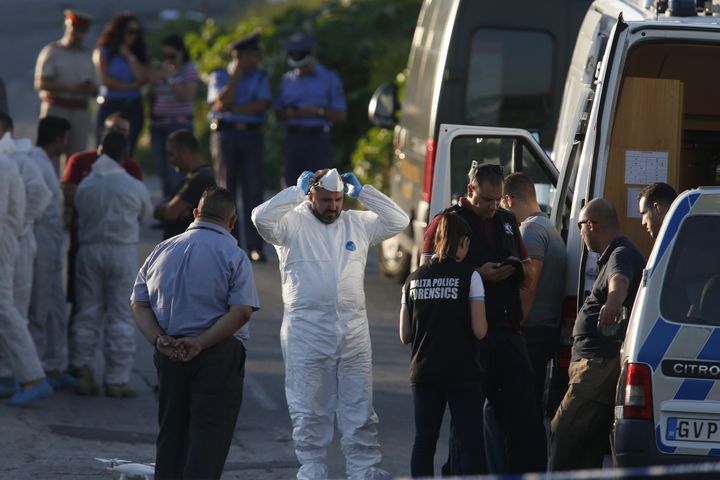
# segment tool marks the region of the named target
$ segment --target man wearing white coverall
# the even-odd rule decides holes
[[[17,167],[22,177],[26,193],[26,204],[25,215],[18,243],[18,252],[14,274],[15,301],[18,309],[23,317],[27,319],[32,287],[33,265],[37,247],[34,231],[34,227],[37,221],[43,214],[50,202],[52,195],[44,180],[40,170],[29,156],[32,144],[29,139],[12,140],[12,130],[4,130],[0,126],[0,133],[2,137],[0,141],[0,149],[16,162]]]
[[[8,166],[4,165],[1,171],[11,193],[3,207],[6,211],[3,220],[3,244],[0,281],[0,337],[4,337],[0,345],[0,388],[3,396],[11,396],[11,405],[20,406],[52,394],[52,388],[48,385],[28,329],[27,317],[32,283],[33,263],[36,247],[33,228],[36,221],[50,201],[51,193],[43,181],[41,173],[25,153],[33,147],[29,140],[16,141],[12,139],[13,121],[7,114],[0,114],[0,155]],[[19,392],[17,381],[22,388]]]
[[[37,253],[35,257],[31,299],[29,313],[30,330],[49,382],[54,389],[74,387],[74,380],[69,375],[61,373],[67,368],[67,344],[68,310],[62,280],[64,245],[64,234],[61,216],[61,202],[60,181],[54,165],[67,148],[71,126],[67,119],[53,116],[47,116],[40,119],[37,132],[37,144],[30,152],[30,157],[42,173],[44,181],[52,193],[52,200],[34,226],[37,245]]]
[[[327,477],[326,450],[332,439],[334,419],[337,415],[342,449],[346,459],[346,473],[350,479],[388,478],[388,473],[378,468],[381,458],[377,433],[378,419],[372,405],[372,373],[370,340],[363,285],[368,248],[398,233],[408,225],[409,218],[393,201],[370,185],[362,186],[353,173],[339,175],[336,169],[302,173],[296,186],[289,187],[253,210],[252,219],[261,236],[276,247],[281,272],[284,307],[281,341],[286,370],[285,389],[292,425],[296,455],[301,464],[297,479],[322,479]],[[342,210],[344,193],[362,202],[370,211]]]
[[[143,183],[129,175],[118,162],[126,155],[127,141],[121,132],[109,132],[104,137],[101,145],[103,154],[93,163],[90,174],[79,184],[75,196],[75,207],[78,212],[80,245],[76,261],[76,291],[77,311],[71,326],[70,347],[70,363],[78,375],[77,394],[92,395],[99,393],[91,366],[95,357],[102,328],[104,335],[105,369],[104,373],[105,395],[112,397],[132,397],[136,394],[128,385],[135,350],[134,327],[128,296],[132,291],[138,266],[137,245],[139,238],[139,224],[149,222],[153,209],[148,190]]]

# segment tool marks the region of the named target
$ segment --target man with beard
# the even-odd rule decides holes
[[[365,266],[369,247],[395,235],[409,224],[408,216],[393,201],[370,185],[363,186],[351,172],[340,176],[336,169],[315,172],[305,171],[299,176],[296,186],[289,187],[253,210],[252,219],[260,235],[277,249],[282,280],[284,311],[281,340],[286,372],[285,389],[292,425],[296,455],[301,465],[297,479],[325,479],[328,475],[326,462],[327,448],[332,439],[334,419],[337,415],[347,476],[352,479],[382,479],[390,476],[378,467],[381,457],[377,433],[378,418],[372,406],[372,369],[370,340],[363,286]],[[344,194],[365,204],[369,211],[343,210]]]

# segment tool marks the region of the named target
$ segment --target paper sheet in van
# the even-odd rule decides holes
[[[668,152],[658,151],[642,151],[626,150],[625,157],[625,184],[638,185],[645,185],[656,182],[667,182],[668,172]]]

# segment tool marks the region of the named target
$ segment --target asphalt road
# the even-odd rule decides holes
[[[102,397],[79,397],[64,391],[27,409],[14,409],[0,404],[0,478],[18,480],[44,478],[109,478],[94,457],[117,458],[146,462],[153,461],[156,421],[155,373],[151,358],[152,349],[138,334],[137,351],[131,384],[140,393],[136,399],[119,400]],[[282,313],[280,282],[276,257],[271,253],[268,263],[253,266],[263,309],[253,315],[246,368],[245,396],[224,478],[265,479],[292,478],[298,465],[293,451],[283,385],[284,377],[279,335]],[[384,457],[383,466],[396,476],[408,475],[413,432],[413,410],[408,378],[409,351],[399,341],[397,331],[400,287],[381,278],[375,257],[371,255],[366,274],[366,293],[374,355],[374,402],[380,421],[380,439]],[[10,110],[16,124],[16,136],[34,138],[39,104],[32,82],[35,59],[41,47],[62,34],[62,9],[72,6],[94,14],[96,22],[88,35],[88,45],[93,45],[102,25],[120,10],[117,3],[92,0],[3,0],[3,6],[8,15],[0,16],[0,43],[1,75],[6,84]],[[206,9],[212,14],[228,16],[237,10],[239,2],[229,0],[154,0],[150,1],[124,0],[121,8],[137,12],[146,26],[152,26],[160,10],[167,8]],[[330,452],[330,470],[333,477],[343,477],[344,463],[336,437]],[[145,228],[139,249],[142,260],[160,239],[160,231]],[[157,202],[159,189],[157,180],[151,177],[147,182]],[[440,441],[438,459],[446,454],[446,442]],[[98,355],[97,370],[102,371],[102,359]]]
[[[0,478],[25,479],[50,478],[107,478],[102,465],[93,457],[116,458],[145,462],[153,462],[157,403],[154,388],[157,382],[152,361],[152,347],[138,333],[136,358],[130,384],[140,393],[135,399],[112,399],[104,397],[80,397],[68,392],[61,392],[28,408],[16,409],[0,403]],[[254,264],[254,272],[262,307],[251,319],[251,340],[248,346],[244,400],[223,478],[264,479],[281,479],[293,477],[297,464],[292,447],[290,421],[287,412],[283,386],[284,378],[279,336],[282,313],[280,282],[276,256],[271,254],[267,264]],[[383,280],[376,269],[376,260],[372,259],[367,268],[365,284],[374,354],[374,402],[380,421],[380,438],[384,460],[382,465],[396,476],[408,475],[413,431],[413,409],[407,376],[408,350],[398,341],[397,328],[399,286]],[[329,457],[331,475],[335,478],[343,477],[344,463],[336,435]],[[144,228],[140,248],[141,259],[145,257],[160,238],[159,230]],[[102,357],[97,357],[96,372],[102,372]],[[445,455],[444,442],[440,442],[439,459]],[[150,177],[149,186],[156,186],[158,182]]]

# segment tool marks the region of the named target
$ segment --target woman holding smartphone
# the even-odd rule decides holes
[[[457,213],[442,213],[435,236],[435,255],[431,263],[420,267],[409,276],[403,288],[400,322],[400,337],[402,342],[411,344],[410,378],[414,397],[416,434],[412,452],[411,473],[413,477],[434,475],[433,458],[445,408],[449,406],[461,447],[459,462],[460,473],[465,475],[480,474],[486,471],[483,443],[481,372],[476,359],[476,341],[482,339],[487,331],[484,300],[484,287],[479,274],[471,267],[461,262],[468,253],[471,233],[470,226]]]
[[[167,157],[166,144],[167,137],[176,130],[193,130],[193,107],[192,102],[200,82],[200,78],[195,66],[190,60],[189,53],[180,34],[172,34],[163,38],[161,45],[162,62],[151,71],[150,86],[151,126],[151,140],[156,172],[162,180],[164,197],[170,197],[177,193],[178,188],[184,177],[183,173],[177,171],[170,165]]]
[[[144,120],[143,102],[140,88],[147,82],[149,61],[139,19],[131,13],[122,13],[111,20],[106,26],[100,36],[93,54],[93,59],[101,84],[98,100],[99,106],[96,125],[97,139],[99,145],[105,119],[113,113],[120,112],[130,123],[130,131],[128,139],[129,155],[133,154]]]

